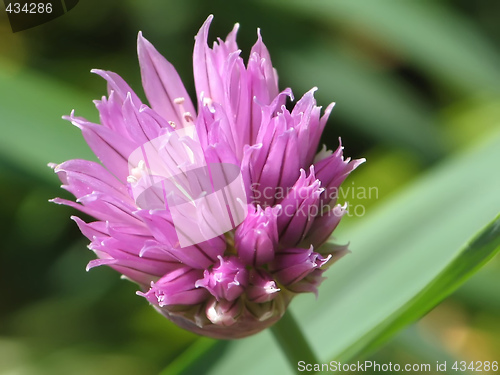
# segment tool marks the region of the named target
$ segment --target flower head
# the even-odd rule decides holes
[[[108,83],[108,96],[94,102],[100,114],[100,125],[72,114],[65,118],[81,129],[83,136],[101,163],[82,160],[70,160],[58,165],[51,164],[66,189],[75,196],[77,202],[56,198],[54,202],[71,206],[97,219],[89,224],[74,216],[81,231],[91,242],[89,247],[98,256],[87,267],[108,265],[139,285],[138,294],[146,299],[161,313],[180,326],[197,333],[219,338],[239,338],[258,332],[280,319],[294,294],[317,291],[326,268],[348,251],[345,247],[323,245],[345,213],[345,208],[337,204],[335,192],[348,174],[365,160],[344,160],[341,146],[334,152],[323,150],[317,153],[322,132],[333,106],[329,104],[323,115],[314,98],[315,89],[309,90],[290,111],[285,105],[287,98],[293,99],[292,90],[279,91],[277,74],[260,33],[245,65],[236,42],[237,24],[224,41],[220,39],[211,48],[207,45],[210,16],[196,35],[193,58],[196,93],[196,109],[174,67],[139,33],[138,53],[144,90],[150,105],[144,104],[121,77],[110,71],[93,70]]]

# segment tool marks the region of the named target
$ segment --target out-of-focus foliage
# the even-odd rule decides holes
[[[268,332],[235,344],[203,339],[174,327],[134,294],[135,286],[104,267],[85,273],[85,265],[93,256],[69,216],[76,212],[46,202],[54,196],[69,196],[58,187],[58,178],[44,165],[72,158],[91,157],[78,130],[60,118],[74,108],[77,114],[96,120],[91,101],[106,93],[102,79],[89,73],[91,67],[118,71],[140,94],[140,76],[134,47],[138,29],[177,67],[190,92],[194,93],[191,66],[193,36],[209,13],[216,15],[210,37],[225,36],[235,22],[240,22],[239,44],[245,56],[251,48],[259,26],[280,75],[281,88],[293,87],[296,98],[312,86],[318,86],[318,100],[324,107],[331,101],[338,102],[322,140],[332,149],[341,135],[347,155],[369,159],[346,183],[354,191],[373,188],[371,195],[346,195],[352,212],[336,233],[341,240],[351,240],[353,253],[332,268],[316,302],[310,295],[295,300],[292,308],[299,316],[308,317],[308,337],[324,361],[341,352],[341,339],[353,342],[376,320],[385,303],[394,303],[416,268],[415,293],[430,274],[445,265],[448,257],[498,212],[498,169],[500,142],[495,136],[500,128],[500,48],[499,3],[490,1],[330,0],[229,1],[85,0],[64,16],[42,26],[12,35],[5,12],[0,9],[0,185],[2,209],[0,213],[2,244],[0,252],[0,374],[156,374],[166,367],[165,374],[219,372],[241,348],[277,350]],[[444,360],[491,361],[500,359],[500,262],[497,256],[447,300],[416,324],[400,333],[379,349],[361,357],[388,363],[433,363]],[[374,321],[358,323],[335,321],[349,310],[349,294],[369,283],[376,274],[388,275],[380,295],[393,296],[386,301],[373,300]],[[256,358],[233,357],[233,361],[252,375]],[[351,308],[368,309],[368,301],[357,301]],[[394,281],[394,270],[401,272],[401,281]],[[293,371],[284,365],[278,372]]]

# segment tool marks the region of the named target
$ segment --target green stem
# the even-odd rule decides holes
[[[205,337],[200,337],[171,363],[165,368],[161,371],[159,375],[174,375],[186,373],[192,366],[196,365],[197,361],[201,360],[210,350],[216,346],[217,342],[216,340]]]
[[[298,373],[298,362],[303,361],[307,364],[314,364],[319,363],[313,351],[309,345],[301,330],[291,312],[288,310],[280,320],[275,325],[270,328],[279,345],[283,351],[293,369]],[[306,371],[302,371],[299,373],[309,373]]]

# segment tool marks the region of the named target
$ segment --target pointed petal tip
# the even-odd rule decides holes
[[[336,102],[331,102],[326,108],[324,112],[323,116],[325,119],[329,116],[336,104]]]
[[[139,53],[141,46],[145,43],[146,39],[143,35],[142,31],[139,31],[137,37],[137,49]]]
[[[67,200],[57,197],[55,198],[49,199],[50,204],[51,203],[54,203],[60,205],[64,205],[70,201],[67,201]]]
[[[70,115],[64,115],[60,117],[64,120],[70,121],[71,122],[75,116],[74,117],[75,111],[75,109],[72,109],[70,113]]]
[[[289,97],[292,102],[295,100],[293,92],[291,88],[289,87],[287,87],[278,94],[279,95],[285,95]]]
[[[366,162],[366,158],[361,158],[359,159],[353,160],[352,163],[354,163],[353,170],[360,166],[362,164]]]
[[[109,258],[104,259],[102,258],[97,258],[99,259],[94,259],[89,262],[86,267],[86,269],[87,273],[90,269],[103,265],[110,265],[117,264],[118,260],[117,259]]]
[[[200,29],[195,37],[195,40],[201,37],[202,37],[207,40],[208,38],[208,30],[214,17],[213,14],[210,14],[204,22]]]
[[[142,48],[145,48],[152,47],[152,45],[147,38],[145,38],[141,30],[140,32],[139,30],[137,40],[137,44],[138,52],[142,50]]]
[[[70,217],[71,221],[72,220],[78,224],[79,223],[84,223],[84,221],[80,218],[78,216],[72,215]]]

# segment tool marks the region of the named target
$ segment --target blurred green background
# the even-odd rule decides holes
[[[260,27],[280,77],[280,88],[291,87],[298,98],[312,86],[318,86],[317,101],[325,107],[331,101],[337,102],[322,140],[332,149],[341,135],[348,157],[367,157],[367,161],[346,184],[377,188],[378,194],[370,199],[350,199],[349,204],[370,212],[457,153],[475,146],[500,130],[500,2],[455,0],[263,1],[111,1],[83,0],[68,14],[42,26],[12,34],[4,8],[0,9],[0,154],[1,225],[0,278],[0,374],[156,374],[192,347],[198,337],[175,327],[149,307],[145,300],[135,295],[135,285],[121,280],[113,270],[102,267],[85,273],[85,265],[93,256],[70,217],[75,210],[47,203],[54,196],[68,197],[46,163],[91,156],[78,130],[60,118],[75,108],[77,115],[98,120],[91,101],[105,94],[105,83],[89,71],[95,67],[119,72],[144,99],[134,45],[139,29],[178,70],[190,93],[194,94],[191,57],[195,33],[210,12],[216,16],[211,29],[211,40],[227,35],[236,21],[241,24],[238,40],[245,59],[256,38],[256,29]],[[500,360],[500,259],[495,258],[455,293],[417,323],[397,335],[368,358],[382,362],[405,363],[433,363],[437,360]],[[219,344],[200,361],[207,369],[218,355],[224,356],[224,344]],[[339,236],[360,218],[347,217],[338,232]],[[468,185],[468,175],[463,175],[463,183]]]

